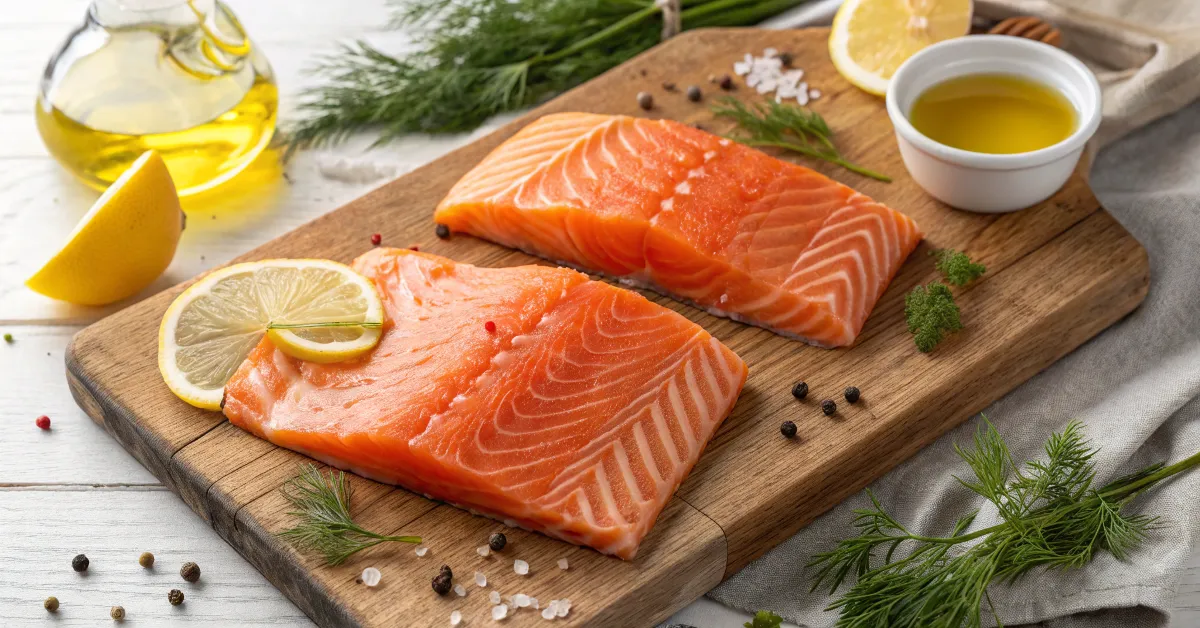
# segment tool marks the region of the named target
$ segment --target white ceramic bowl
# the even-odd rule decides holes
[[[1077,165],[1085,145],[1098,128],[1101,116],[1100,85],[1092,72],[1076,58],[1055,47],[1019,37],[996,35],[973,35],[937,43],[918,52],[901,65],[891,79],[886,96],[886,106],[895,130],[903,162],[915,181],[936,198],[956,208],[987,213],[1008,212],[1029,207],[1051,196],[1064,184]],[[1076,110],[1077,128],[1067,139],[1044,149],[1017,154],[987,154],[958,149],[937,142],[917,131],[907,118],[915,99],[929,87],[953,77],[981,73],[999,73],[1023,76],[1058,89]]]

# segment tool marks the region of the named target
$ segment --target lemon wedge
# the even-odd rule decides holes
[[[833,21],[829,43],[831,59],[838,71],[852,84],[872,94],[885,95],[890,78],[901,64],[918,51],[934,43],[965,35],[969,32],[972,14],[972,0],[846,0],[839,9]]]
[[[193,406],[219,411],[225,384],[265,334],[280,351],[303,360],[325,363],[351,359],[370,351],[380,340],[384,309],[372,282],[344,265],[332,261],[312,259],[278,259],[237,264],[211,272],[180,294],[166,311],[159,329],[159,370],[172,393]]]
[[[25,283],[29,288],[48,297],[83,305],[104,305],[135,295],[162,274],[173,259],[184,223],[184,217],[174,184],[162,159],[157,152],[149,151],[140,156],[98,199],[71,233],[66,244]]]

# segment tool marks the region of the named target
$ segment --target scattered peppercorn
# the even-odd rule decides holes
[[[49,430],[51,426],[51,422],[48,416],[43,415],[38,417],[35,421],[37,427],[43,430]]]
[[[691,126],[699,130],[703,131],[706,129],[699,123],[693,123]]]
[[[699,87],[694,85],[688,87],[686,94],[689,101],[695,102],[699,102],[702,97],[702,93]]]
[[[186,581],[190,583],[194,583],[198,581],[200,577],[200,569],[196,563],[192,562],[185,562],[181,568],[180,573],[181,577]]]
[[[171,605],[176,606],[182,604],[184,600],[184,596],[183,592],[177,589],[171,589],[168,594],[168,600]]]
[[[439,595],[444,596],[452,589],[452,578],[445,572],[440,573],[432,579],[432,589]]]
[[[844,390],[844,396],[847,402],[852,404],[858,402],[861,396],[861,391],[856,387],[852,386],[848,387]]]
[[[72,568],[77,572],[83,572],[88,569],[90,562],[88,558],[83,554],[79,554],[72,559]]]
[[[435,228],[435,232],[436,236],[440,239],[448,239],[450,236],[450,230],[448,226],[444,224],[438,223]]]
[[[54,596],[49,596],[44,602],[44,608],[49,612],[54,613],[58,611],[59,605],[59,600]]]
[[[809,392],[809,388],[807,382],[801,381],[795,384],[792,389],[792,395],[798,400],[802,400],[806,398]]]
[[[496,324],[492,321],[488,320],[490,321],[486,321],[484,326],[486,331],[489,333],[496,333]]]
[[[420,248],[419,249],[419,245],[413,245],[409,247],[409,249],[415,252],[419,252]]]
[[[151,552],[143,552],[139,557],[138,561],[140,566],[144,568],[150,568],[153,566],[155,558]]]
[[[644,110],[650,110],[653,106],[653,96],[647,92],[639,92],[636,97],[638,106]]]
[[[5,333],[3,336],[4,341],[7,343],[12,343],[14,342],[14,338],[11,333]]]
[[[110,615],[113,620],[118,621],[123,621],[125,617],[125,609],[121,606],[113,606],[110,610]]]
[[[661,86],[665,91],[672,92],[676,91],[676,84],[670,81],[666,81],[661,84]]]
[[[823,412],[826,416],[830,416],[836,413],[837,409],[836,404],[833,400],[828,399],[821,402],[821,407]]]
[[[731,76],[726,74],[720,78],[719,83],[719,87],[724,90],[729,91],[733,90],[735,86],[733,80]]]
[[[372,244],[377,246],[381,244],[382,238],[381,234],[376,233],[371,236],[370,240]]]
[[[797,425],[791,420],[782,422],[780,429],[782,435],[790,439],[795,437],[797,433]]]
[[[440,567],[439,574],[444,574],[448,578],[453,578],[453,574],[452,570],[449,566],[444,564]]]
[[[507,543],[507,537],[502,533],[498,532],[493,534],[489,537],[489,548],[494,551],[499,551],[503,550]]]
[[[793,55],[789,52],[784,52],[779,54],[779,58],[782,65],[789,68],[792,66],[794,59]]]

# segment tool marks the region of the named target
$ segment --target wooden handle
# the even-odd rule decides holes
[[[1034,16],[1017,16],[1005,19],[994,26],[987,32],[991,34],[1006,35],[1027,38],[1061,48],[1062,36],[1061,31],[1048,22]]]

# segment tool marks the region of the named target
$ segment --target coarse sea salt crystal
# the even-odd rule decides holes
[[[540,609],[540,605],[538,599],[535,597],[531,597],[530,600],[530,606],[531,606],[535,609]]]
[[[772,47],[768,47],[763,50],[763,55],[766,57],[774,57],[778,55],[778,50]]]
[[[493,620],[498,621],[504,619],[508,614],[508,607],[504,605],[498,605],[492,607],[491,612],[491,616]]]
[[[541,615],[544,619],[553,620],[556,616],[555,607],[553,603],[542,610]]]
[[[514,570],[516,574],[521,575],[527,575],[529,572],[529,564],[525,561],[518,559],[514,560]]]
[[[381,572],[377,569],[373,567],[368,567],[362,572],[361,577],[363,584],[369,587],[374,587],[378,585],[381,579]]]
[[[815,100],[821,97],[821,93],[818,89],[810,89],[808,93],[810,100]]]
[[[517,607],[522,608],[529,607],[531,604],[531,599],[527,594],[519,593],[513,596],[513,601]]]
[[[571,601],[568,599],[563,599],[558,601],[556,611],[557,617],[566,617],[569,613],[571,605]]]
[[[562,570],[568,570],[569,566],[568,560],[565,558],[560,558],[557,562],[558,567]],[[722,303],[725,299],[725,296],[723,294]]]
[[[462,615],[460,611],[456,610],[450,614],[450,626],[458,626],[462,621]]]
[[[456,584],[454,588],[454,592],[460,597],[465,597],[467,594],[466,588],[461,584]]]
[[[477,571],[474,575],[474,581],[477,586],[482,587],[487,587],[487,580],[486,576],[482,573]]]
[[[428,553],[429,549],[423,546],[415,548],[414,553],[419,557],[424,557]]]
[[[501,595],[498,591],[494,590],[489,593],[489,601],[494,605],[500,604],[501,600]]]
[[[490,553],[490,549],[488,545],[484,545],[479,547],[478,547],[476,551],[479,556],[483,557],[487,557]]]

